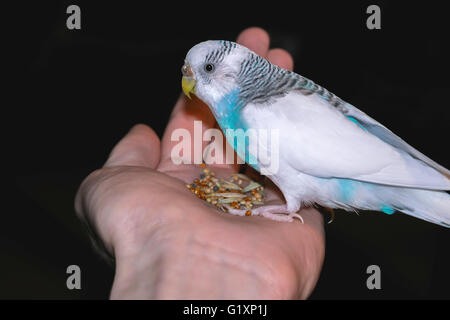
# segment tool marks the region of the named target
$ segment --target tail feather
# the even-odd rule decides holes
[[[333,194],[338,195],[333,200],[331,204],[328,202],[321,203],[322,205],[337,208],[341,208],[350,211],[354,211],[359,209],[366,210],[382,211],[387,214],[391,214],[397,211],[443,226],[450,228],[450,195],[445,191],[400,187],[369,183],[355,180],[337,179],[333,183]]]
[[[410,195],[405,199],[400,198],[403,203],[396,205],[395,208],[400,211],[407,214],[424,220],[450,228],[450,195],[443,191],[436,191],[413,189],[411,189],[404,192]]]

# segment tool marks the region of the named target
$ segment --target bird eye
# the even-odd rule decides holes
[[[204,65],[204,70],[207,72],[212,72],[214,69],[214,65],[210,63],[208,63]]]

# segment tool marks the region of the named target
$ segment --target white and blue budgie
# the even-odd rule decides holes
[[[317,204],[326,207],[355,211],[359,209],[380,211],[389,214],[399,211],[450,228],[450,195],[445,191],[450,190],[450,171],[416,150],[384,126],[361,111],[310,80],[293,72],[278,67],[246,48],[230,41],[207,41],[196,45],[187,54],[183,68],[182,88],[186,95],[193,93],[208,105],[222,130],[233,129],[277,129],[279,133],[279,154],[270,155],[279,157],[279,170],[268,176],[280,189],[286,201],[286,205],[274,206],[264,206],[254,209],[252,213],[280,221],[291,221],[295,217],[301,218],[297,212],[302,206]],[[248,161],[248,157],[242,155],[243,146],[237,146],[235,141],[229,141],[241,157]],[[256,161],[253,166],[260,171],[265,164],[253,154]],[[245,214],[245,210],[230,209],[233,214]],[[270,149],[263,142],[258,141],[259,147]]]

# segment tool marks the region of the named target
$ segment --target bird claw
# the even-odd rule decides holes
[[[295,218],[300,220],[304,225],[304,221],[300,214],[293,212],[288,211],[286,205],[269,205],[265,206],[259,207],[251,211],[251,216],[261,216],[275,221],[286,222],[292,222]],[[249,210],[231,208],[230,206],[227,206],[228,213],[235,215],[242,216],[250,215],[248,213]]]

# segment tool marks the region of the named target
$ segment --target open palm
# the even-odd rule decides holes
[[[277,222],[259,217],[238,217],[221,212],[193,196],[184,185],[200,175],[202,168],[198,165],[175,165],[172,161],[170,155],[175,142],[170,141],[174,129],[185,128],[193,134],[194,120],[202,121],[203,130],[217,125],[207,106],[197,99],[189,100],[182,95],[176,104],[161,142],[152,129],[145,125],[137,125],[115,146],[104,167],[91,173],[81,185],[76,198],[76,209],[79,216],[88,223],[97,241],[116,262],[116,271],[111,298],[139,299],[154,298],[189,299],[277,299],[306,298],[312,291],[318,279],[324,256],[324,235],[322,216],[315,209],[305,209],[301,212],[305,225],[298,221],[290,223]],[[237,41],[275,64],[287,69],[293,69],[292,57],[282,49],[269,49],[269,38],[266,32],[257,28],[251,28],[242,32]],[[228,177],[239,170],[239,165],[211,165],[218,177]],[[273,186],[266,189],[267,202],[282,203],[284,199]]]

